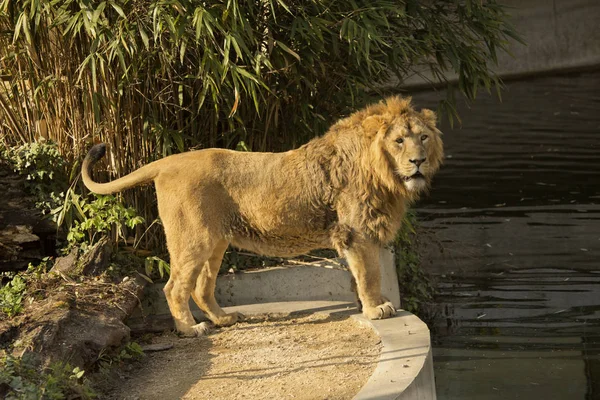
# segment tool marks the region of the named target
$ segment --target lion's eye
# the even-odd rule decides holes
[[[422,135],[421,138],[422,141],[425,141],[428,137],[428,135]]]
[[[404,139],[402,138],[397,138],[396,141],[398,144],[402,144],[404,141]]]

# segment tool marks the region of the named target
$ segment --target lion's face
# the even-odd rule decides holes
[[[435,114],[429,110],[424,110],[420,113],[412,111],[393,119],[387,126],[380,139],[380,143],[390,157],[393,164],[394,173],[398,176],[408,191],[416,193],[420,192],[427,188],[434,174],[438,170],[443,158],[443,148],[440,131],[435,126]]]

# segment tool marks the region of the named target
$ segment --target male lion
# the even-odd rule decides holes
[[[410,98],[390,97],[337,122],[325,135],[312,140],[298,149],[280,153],[249,153],[218,149],[206,149],[173,155],[146,165],[128,175],[108,183],[95,183],[90,176],[93,165],[105,154],[105,144],[95,145],[87,154],[82,167],[83,182],[93,192],[100,194],[114,193],[140,184],[155,182],[159,214],[164,227],[171,263],[171,276],[164,290],[177,330],[186,335],[199,335],[205,330],[202,324],[196,325],[188,304],[190,294],[201,310],[217,325],[229,325],[238,321],[238,313],[225,313],[216,302],[214,292],[217,275],[224,254],[229,244],[261,254],[273,256],[294,256],[319,248],[333,248],[346,258],[356,283],[363,314],[370,319],[386,318],[395,314],[394,306],[381,295],[379,249],[391,241],[400,227],[407,205],[428,187],[443,158],[443,146],[434,111],[424,109],[419,113],[411,107]]]

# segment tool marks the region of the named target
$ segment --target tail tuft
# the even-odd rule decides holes
[[[94,163],[99,160],[105,155],[106,151],[106,145],[107,144],[101,143],[92,147],[89,151],[87,156],[92,163]]]
[[[106,150],[106,145],[102,143],[96,145],[91,148],[83,160],[81,174],[84,185],[92,192],[98,194],[111,194],[142,184],[152,182],[159,173],[155,166],[145,166],[125,176],[108,183],[101,183],[95,182],[92,178],[92,170],[95,163],[105,156]]]

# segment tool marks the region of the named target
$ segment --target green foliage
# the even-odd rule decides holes
[[[244,141],[241,141],[237,143],[235,150],[240,151],[247,152],[251,152],[251,150],[246,144]]]
[[[0,288],[0,311],[10,317],[11,317],[21,312],[23,308],[22,303],[25,294],[26,286],[25,282],[21,275],[16,275],[6,284]]]
[[[13,148],[7,148],[3,149],[3,158],[9,160],[15,172],[26,177],[28,183],[46,188],[43,193],[56,191],[56,185],[64,184],[67,179],[60,179],[66,173],[66,163],[56,144],[52,142],[38,142],[36,141]]]
[[[110,237],[115,244],[128,241],[128,229],[133,229],[145,221],[133,208],[125,207],[121,200],[113,196],[99,196],[78,194],[83,189],[78,179],[79,164],[72,165],[70,177],[66,174],[69,164],[59,152],[55,143],[45,141],[28,143],[17,147],[0,147],[0,158],[25,179],[27,191],[34,195],[37,201],[36,206],[54,222],[64,235],[67,242],[63,251],[68,252],[76,245],[84,251],[104,236]],[[3,306],[5,313],[11,315],[19,312],[20,297],[8,284],[2,291]],[[41,269],[45,269],[48,258],[37,268],[39,277]],[[132,261],[131,256],[127,265]]]
[[[13,170],[26,179],[27,190],[36,197],[38,207],[45,213],[49,213],[51,218],[59,227],[64,226],[67,232],[67,239],[70,245],[79,244],[91,245],[103,236],[113,236],[116,243],[119,239],[126,241],[126,228],[132,229],[145,221],[133,208],[126,207],[114,196],[85,196],[77,193],[78,189],[75,171],[79,169],[78,162],[71,166],[72,173],[69,178],[66,173],[69,164],[60,153],[56,144],[52,142],[39,142],[35,141],[16,147],[3,147],[0,157],[11,166]]]
[[[51,257],[45,257],[37,264],[29,263],[27,270],[24,273],[28,280],[35,279],[40,279],[49,269],[52,265]]]
[[[27,291],[28,283],[33,280],[39,279],[43,274],[47,272],[48,264],[50,261],[49,257],[45,257],[37,266],[30,263],[27,270],[19,273],[7,273],[3,276],[10,279],[4,285],[0,286],[0,314],[2,313],[9,317],[15,316],[23,311],[23,301]]]
[[[141,346],[137,342],[133,341],[126,344],[124,348],[120,351],[119,356],[119,360],[133,360],[141,358],[145,356],[144,352]]]
[[[71,205],[66,204],[59,209],[54,210],[55,213],[61,213],[69,206],[75,207],[79,214],[79,219],[73,221],[67,235],[67,239],[70,246],[76,245],[83,245],[86,247],[97,242],[102,236],[110,236],[115,237],[115,243],[120,239],[124,242],[127,240],[127,228],[132,229],[145,221],[133,208],[124,206],[115,196],[109,195],[96,195],[95,200],[89,201],[85,201],[83,197],[73,193],[69,197]]]
[[[110,373],[113,368],[120,367],[125,363],[129,361],[137,360],[145,356],[144,352],[138,342],[132,341],[123,346],[117,353],[110,353],[103,351],[99,354],[97,363],[100,373],[106,375]]]
[[[90,399],[96,397],[84,375],[84,371],[65,363],[56,363],[40,373],[33,354],[25,354],[21,359],[8,354],[0,358],[0,397],[7,399],[33,400],[42,399],[56,400],[69,398]]]
[[[68,164],[65,159],[60,153],[58,146],[53,142],[49,141],[39,142],[36,141],[15,147],[3,147],[0,152],[0,158],[9,164],[14,171],[25,178],[26,190],[35,197],[38,207],[42,212],[47,213],[62,201],[63,192],[68,188],[68,179],[66,173]]]
[[[414,313],[418,313],[423,303],[432,301],[435,291],[429,277],[421,267],[420,260],[415,237],[416,233],[415,228],[416,218],[414,214],[410,212],[406,214],[403,225],[395,240],[393,246],[396,255],[395,260],[403,308]]]
[[[162,279],[166,276],[170,275],[170,265],[165,261],[159,257],[155,256],[145,257],[144,267],[145,265],[145,272],[147,277],[151,278],[158,273],[159,277]]]

